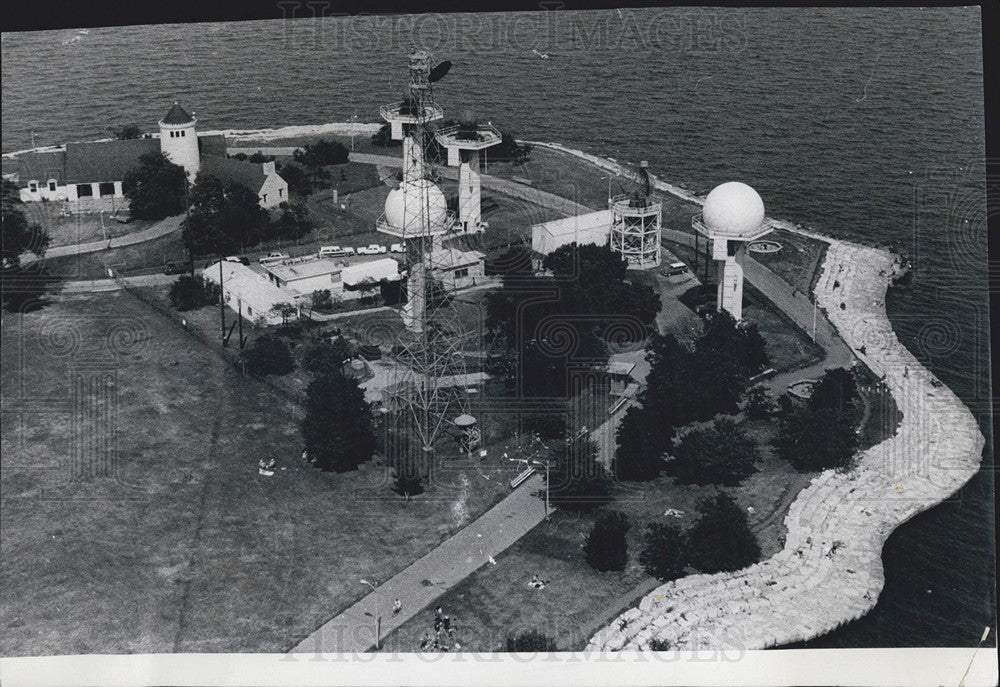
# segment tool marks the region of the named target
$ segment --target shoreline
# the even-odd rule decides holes
[[[875,605],[884,584],[882,546],[893,531],[914,516],[944,501],[973,477],[979,469],[985,439],[969,409],[898,341],[885,312],[885,294],[898,272],[897,258],[888,251],[828,238],[830,244],[816,288],[817,301],[850,348],[886,385],[904,416],[894,436],[858,454],[856,466],[849,472],[824,471],[793,501],[785,520],[788,533],[783,550],[769,559],[735,572],[693,575],[665,583],[593,636],[587,648],[600,650],[647,649],[652,639],[667,641],[672,649],[731,648],[745,650],[772,648],[816,638],[868,613]]]

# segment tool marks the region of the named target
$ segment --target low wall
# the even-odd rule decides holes
[[[949,497],[977,473],[985,440],[970,410],[898,341],[885,312],[885,294],[899,264],[890,252],[831,239],[815,289],[816,299],[849,347],[887,385],[903,415],[895,436],[859,454],[855,468],[843,474],[829,469],[812,480],[791,505],[785,521],[788,534],[783,550],[770,559],[733,573],[693,575],[663,584],[592,637],[588,648],[601,650],[646,649],[653,639],[666,642],[671,648],[690,649],[708,648],[761,649],[815,638],[867,613],[875,605],[884,583],[881,553],[886,538],[903,522]]]

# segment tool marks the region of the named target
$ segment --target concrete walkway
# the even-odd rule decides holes
[[[72,281],[62,283],[61,293],[67,294],[104,292],[118,290],[120,287],[116,281],[112,279]],[[129,277],[125,277],[125,281],[134,286],[158,286],[172,284],[181,275],[154,274]]]
[[[45,252],[45,259],[73,255],[77,255],[95,252],[132,245],[149,241],[165,236],[180,230],[184,215],[169,217],[144,230],[107,240],[94,241],[83,243],[52,247]],[[29,264],[41,259],[37,256],[27,255],[21,258],[21,264]]]
[[[375,646],[375,617],[382,617],[380,637],[384,637],[432,603],[447,591],[515,542],[544,519],[544,501],[534,493],[545,487],[541,475],[535,474],[492,509],[411,565],[388,580],[376,581],[376,590],[324,624],[292,649],[290,653],[322,654],[327,653],[362,653]],[[397,615],[392,615],[392,603],[397,598],[402,602],[402,611]]]

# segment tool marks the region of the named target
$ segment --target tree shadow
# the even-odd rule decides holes
[[[63,289],[65,280],[63,277],[50,273],[42,262],[0,271],[0,292],[2,296],[3,311],[11,313],[25,313],[37,311],[52,303],[52,298]]]

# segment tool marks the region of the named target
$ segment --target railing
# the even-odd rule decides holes
[[[404,239],[418,238],[424,236],[429,236],[446,234],[454,230],[457,220],[457,216],[455,212],[447,209],[443,222],[440,226],[431,226],[429,231],[418,231],[424,223],[420,222],[418,217],[411,218],[411,227],[396,227],[387,221],[385,213],[381,214],[376,222],[376,230],[382,233],[389,234]]]
[[[473,133],[470,129],[469,134],[475,133],[475,138],[466,138],[459,135],[463,130],[463,125],[457,124],[435,131],[435,139],[442,145],[446,147],[451,146],[472,149],[480,149],[499,144],[502,140],[502,133],[491,125],[476,125]]]
[[[662,204],[658,202],[646,199],[646,205],[642,206],[634,206],[631,204],[634,199],[630,194],[621,194],[611,198],[610,204],[614,212],[621,216],[646,217],[660,212]]]
[[[437,103],[431,102],[424,102],[421,108],[419,114],[404,113],[403,110],[409,107],[403,100],[395,103],[390,104],[380,107],[380,114],[386,121],[397,120],[407,123],[414,123],[432,121],[443,118],[443,110]]]

